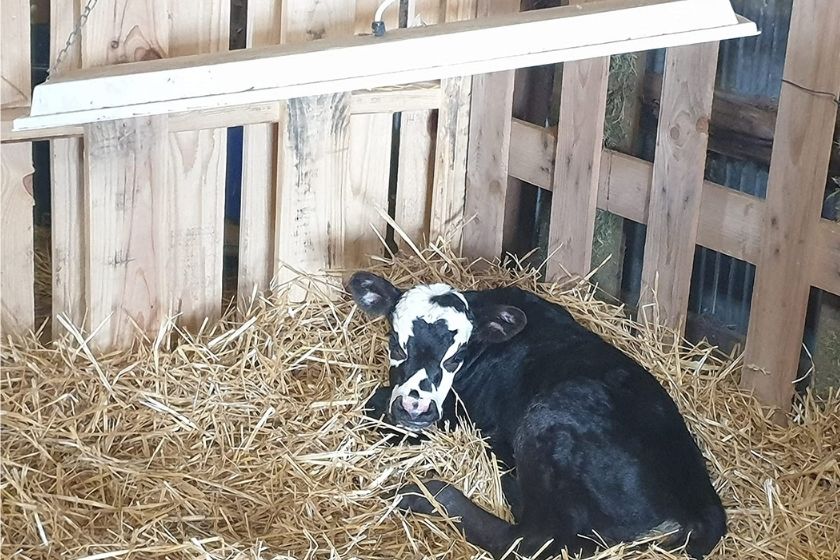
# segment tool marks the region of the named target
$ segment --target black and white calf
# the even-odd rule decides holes
[[[628,542],[651,533],[669,532],[668,545],[686,544],[687,553],[700,559],[710,551],[726,532],[726,516],[699,451],[673,401],[659,383],[633,360],[575,322],[566,309],[515,287],[461,293],[444,284],[418,286],[403,292],[380,276],[358,271],[346,285],[359,306],[371,316],[388,316],[392,327],[390,342],[390,386],[381,388],[368,403],[369,408],[392,423],[416,432],[447,419],[452,426],[461,407],[489,441],[494,452],[513,472],[501,482],[517,523],[511,525],[478,507],[455,488],[441,481],[429,481],[426,486],[452,517],[460,517],[460,527],[468,540],[499,558],[520,537],[519,554],[534,554],[550,539],[549,555],[567,546],[570,552],[593,552],[595,533],[607,543]],[[416,487],[402,488],[400,506],[413,512],[432,513],[433,508]]]

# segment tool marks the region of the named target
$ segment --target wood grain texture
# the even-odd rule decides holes
[[[167,229],[171,246],[167,252],[166,272],[170,275],[168,299],[173,312],[181,314],[179,323],[191,329],[199,327],[204,320],[216,321],[221,314],[225,179],[227,135],[225,129],[206,130],[171,133],[169,138],[168,169],[166,194],[170,208],[171,222],[158,225]],[[227,51],[229,40],[230,2],[225,0],[204,0],[188,2],[169,0],[169,36],[167,56],[171,57]]]
[[[34,327],[34,258],[32,174],[32,143],[23,143],[15,146],[3,146],[0,156],[0,341],[5,341],[8,336],[22,334]],[[4,112],[11,108],[28,106],[30,97],[30,19],[29,2],[25,0],[4,0],[0,25],[0,106]]]
[[[409,111],[401,114],[400,142],[395,213],[394,219],[406,235],[416,243],[428,241],[430,232],[430,220],[435,157],[436,115],[433,111]]]
[[[436,129],[437,125],[437,111],[441,101],[440,84],[436,83],[438,94],[438,101],[435,107],[426,109],[403,107],[400,123],[397,183],[394,219],[404,234],[417,244],[429,241],[432,193],[434,174]],[[441,15],[441,0],[409,0],[407,18],[409,26],[427,25],[437,23]],[[400,235],[395,235],[395,241],[399,247],[402,241]]]
[[[53,337],[57,338],[64,331],[60,322],[54,318],[58,315],[62,315],[78,328],[83,327],[86,306],[85,297],[85,231],[83,167],[83,146],[81,137],[52,140],[50,144],[51,211],[52,303],[53,318],[51,324]],[[80,6],[77,0],[50,0],[50,60],[55,60],[79,16]],[[78,43],[69,48],[61,67],[56,69],[57,73],[80,67],[80,47]]]
[[[819,220],[840,88],[840,3],[815,0],[798,0],[793,6],[784,72],[773,145],[760,252],[757,267],[741,384],[764,403],[780,412],[790,409],[803,335],[809,294],[815,235],[819,230]],[[784,415],[777,412],[776,418],[783,421]]]
[[[698,244],[733,257],[756,264],[759,257],[761,235],[766,203],[763,199],[736,191],[704,180],[697,238]],[[640,223],[647,222],[653,165],[649,162],[610,150],[604,150],[601,160],[600,183],[598,197],[598,208]],[[547,190],[552,190],[551,179],[554,165],[552,147],[556,131],[514,119],[512,130],[510,173],[512,177],[520,178]],[[811,284],[824,290],[840,295],[840,227],[828,220],[820,219],[813,241],[816,255],[812,258]]]
[[[719,43],[706,44],[674,48],[667,50],[663,82],[663,98],[658,127],[642,274],[642,293],[639,304],[640,316],[682,332],[685,323],[699,220],[705,161]]]
[[[287,116],[280,124],[282,134],[279,139],[276,241],[277,278],[281,286],[299,274],[318,275],[344,263],[344,222],[345,190],[349,182],[349,95],[345,93],[292,100],[286,104]],[[288,292],[291,301],[301,301],[305,296],[305,291],[296,286]]]
[[[164,118],[159,117],[99,123],[86,127],[85,162],[85,195],[87,222],[87,275],[85,279],[89,326],[91,330],[99,329],[91,344],[98,350],[129,346],[138,333],[154,330],[169,311],[167,277],[163,264],[167,262],[167,251],[170,246],[167,229],[161,226],[171,219],[164,190],[150,186],[165,185],[168,144]]]
[[[318,275],[344,262],[344,224],[345,198],[349,183],[349,168],[350,94],[346,92],[289,100],[283,106],[278,137],[278,173],[275,250],[275,275],[282,284],[298,273]],[[314,39],[354,34],[355,0],[340,0],[332,3],[283,2],[281,42],[298,43]],[[288,294],[290,299],[297,301],[306,296],[303,290],[294,287]]]
[[[505,209],[507,196],[510,138],[515,70],[480,75],[472,77],[469,133],[466,178],[465,211],[467,222],[464,227],[464,254],[472,258],[481,258],[492,260],[501,256],[504,233]],[[477,0],[477,17],[499,14],[519,12],[520,0]]]
[[[155,330],[170,307],[166,274],[168,239],[166,225],[168,221],[160,196],[167,188],[168,131],[164,117],[119,120],[85,127],[83,182],[84,186],[84,285],[87,313],[85,325],[90,332],[99,329],[91,344],[99,351],[130,345],[139,332]],[[166,57],[169,41],[168,0],[150,0],[143,2],[116,0],[92,11],[81,36],[81,66],[88,68]]]
[[[277,121],[281,104],[277,103],[275,122],[244,126],[243,131],[243,149],[239,241],[238,284],[238,304],[242,309],[251,301],[253,296],[268,289],[273,275],[274,246],[275,196],[277,165]],[[280,42],[281,20],[281,0],[250,0],[247,9],[247,47],[275,44]]]
[[[554,174],[554,182],[548,244],[549,258],[546,271],[548,279],[557,279],[568,274],[584,276],[590,271],[598,189],[601,153],[603,149],[603,136],[610,57],[602,57],[588,60],[565,63],[563,68]]]
[[[379,210],[387,215],[390,169],[392,117],[390,113],[366,115],[353,115],[350,119],[350,177],[345,197],[344,220],[344,266],[353,268],[370,265],[369,256],[383,254],[384,248],[381,239],[385,238],[387,223],[380,215]]]
[[[33,237],[32,154],[32,146],[28,142],[4,147],[0,159],[0,309],[0,341],[5,342],[8,336],[21,335],[34,327],[34,268]]]
[[[29,106],[31,97],[30,42],[30,6],[28,0],[3,0],[2,13],[0,20],[0,84],[0,107],[7,108]]]
[[[470,77],[441,79],[442,100],[438,115],[434,174],[430,223],[430,240],[435,241],[440,238],[446,239],[457,252],[462,250],[463,230],[465,219],[467,156],[469,137],[469,118],[472,81]],[[476,14],[477,0],[445,0],[441,7],[441,21],[449,22],[473,19]]]

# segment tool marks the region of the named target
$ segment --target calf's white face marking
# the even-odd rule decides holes
[[[427,369],[431,364],[419,368],[408,379],[393,387],[390,403],[392,407],[397,398],[402,397],[402,406],[410,411],[424,412],[434,403],[437,407],[438,413],[442,413],[444,400],[451,389],[455,375],[462,367],[463,361],[447,369],[444,364],[462,348],[469,340],[473,331],[473,325],[466,312],[470,308],[464,296],[446,284],[420,285],[404,293],[398,302],[391,317],[392,326],[403,355],[398,358],[391,356],[391,367],[399,367],[409,360],[409,340],[417,335],[413,330],[418,319],[432,326],[440,321],[451,334],[452,342],[442,353],[438,365],[441,372],[441,379],[436,385],[430,378]],[[463,311],[455,306],[438,303],[435,298],[448,295],[457,298],[463,305]]]

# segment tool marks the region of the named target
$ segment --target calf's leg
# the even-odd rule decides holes
[[[496,558],[500,558],[508,549],[516,537],[512,538],[515,527],[473,503],[456,488],[440,480],[432,480],[423,483],[427,490],[444,509],[450,517],[461,518],[456,523],[469,542],[489,552]],[[398,506],[406,511],[424,514],[436,514],[436,508],[426,497],[421,488],[414,484],[408,484],[399,491],[401,498]]]

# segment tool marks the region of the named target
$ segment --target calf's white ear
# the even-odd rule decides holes
[[[517,307],[505,305],[493,305],[478,312],[476,317],[477,327],[476,334],[480,340],[492,343],[500,343],[511,339],[523,330],[527,323],[527,318],[524,312]]]
[[[365,313],[374,317],[384,316],[390,314],[401,296],[401,291],[384,278],[369,272],[361,271],[353,274],[346,284],[346,288],[350,293],[354,300]]]

